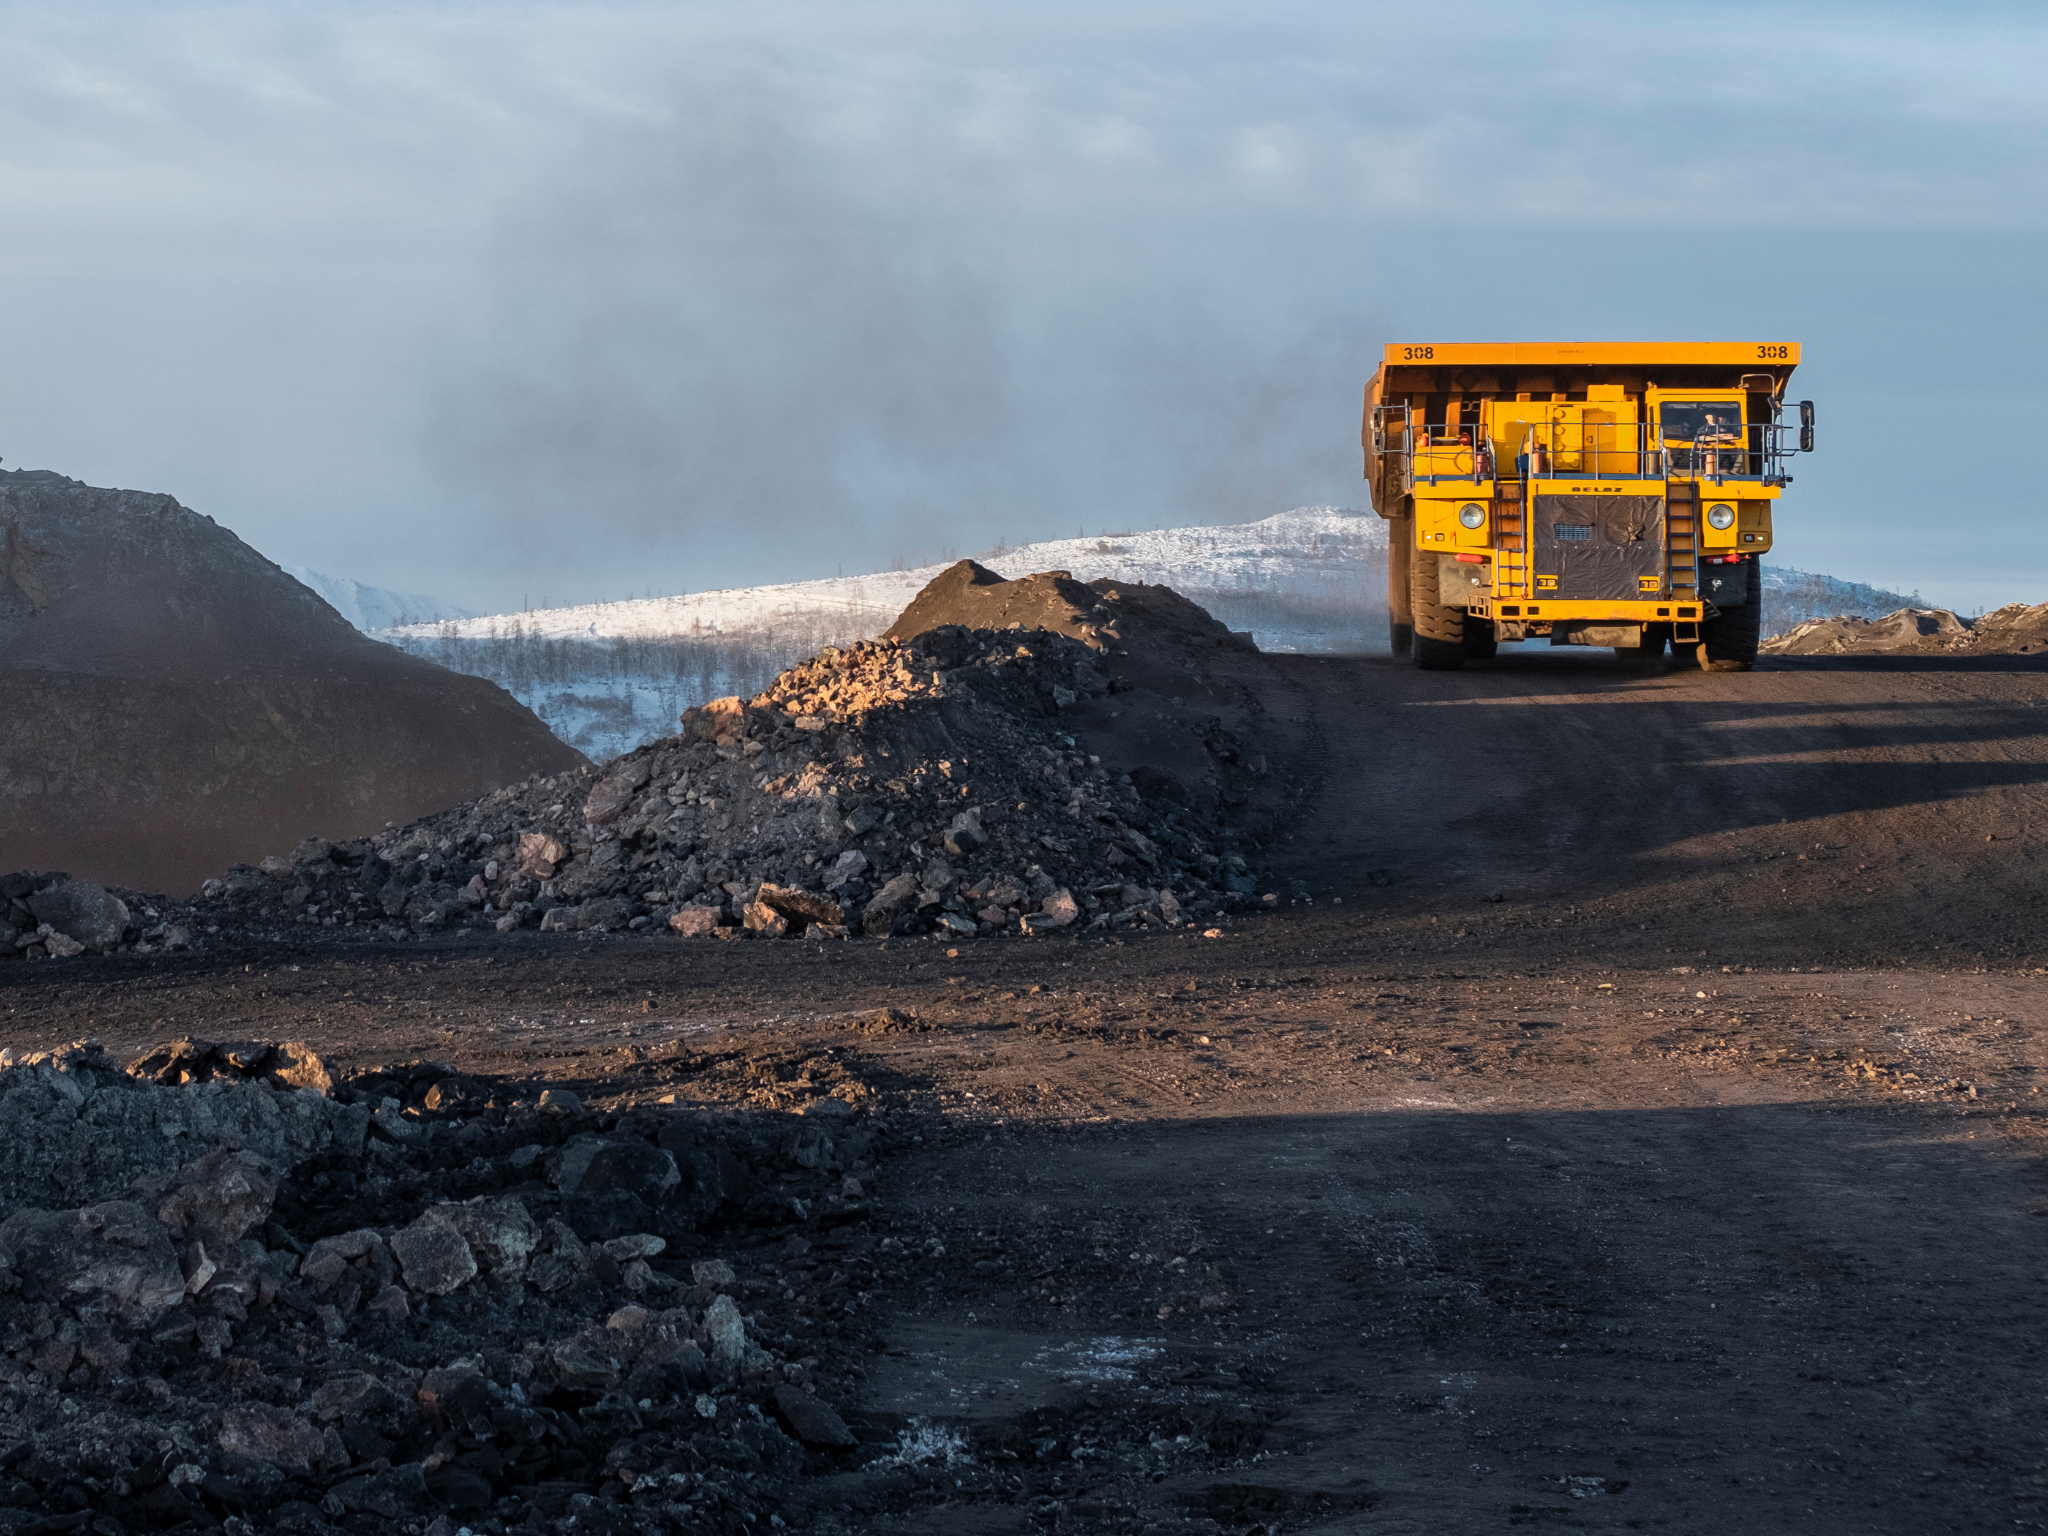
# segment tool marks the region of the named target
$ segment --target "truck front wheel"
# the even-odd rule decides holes
[[[1732,607],[1721,609],[1701,626],[1701,643],[1698,649],[1698,661],[1703,672],[1749,671],[1753,666],[1758,653],[1761,623],[1761,568],[1752,562],[1742,602]]]
[[[1460,668],[1466,658],[1465,641],[1466,611],[1441,603],[1437,555],[1432,551],[1415,552],[1410,562],[1410,604],[1414,631],[1413,654],[1416,667],[1427,670],[1448,670]]]

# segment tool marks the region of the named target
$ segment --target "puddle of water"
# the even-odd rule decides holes
[[[907,1325],[897,1336],[899,1348],[886,1356],[868,1384],[874,1401],[894,1412],[956,1422],[979,1422],[1024,1411],[1056,1400],[1063,1385],[1084,1387],[1116,1384],[1142,1391],[1145,1385],[1133,1380],[1146,1365],[1167,1355],[1167,1339],[1109,1336],[1061,1339],[1027,1331],[927,1323]]]
[[[1043,1346],[1028,1364],[1064,1379],[1103,1382],[1119,1382],[1133,1379],[1136,1367],[1159,1356],[1164,1350],[1164,1339],[1132,1339],[1110,1336],[1083,1341]]]

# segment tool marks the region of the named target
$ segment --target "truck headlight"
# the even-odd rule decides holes
[[[1467,503],[1460,507],[1458,514],[1459,523],[1467,529],[1476,530],[1483,526],[1486,519],[1486,509],[1479,503]]]
[[[1733,526],[1736,519],[1735,509],[1727,504],[1715,504],[1708,509],[1707,520],[1712,528],[1719,530],[1726,530]]]

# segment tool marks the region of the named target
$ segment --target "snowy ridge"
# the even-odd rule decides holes
[[[930,565],[895,572],[641,599],[633,599],[434,622],[410,622],[380,629],[377,637],[399,645],[434,640],[500,640],[516,638],[557,641],[578,641],[674,639],[775,632],[795,620],[820,621],[852,638],[864,638],[885,627],[944,566]]]
[[[301,567],[283,567],[284,572],[312,590],[360,631],[380,630],[395,626],[446,619],[466,619],[474,616],[468,611],[430,596],[396,592]]]
[[[1764,635],[1773,636],[1787,632],[1801,624],[1837,617],[1873,618],[1903,609],[1924,607],[1917,591],[1910,596],[1865,584],[1844,581],[1833,576],[1765,565],[1762,569]]]
[[[1385,523],[1371,514],[1320,507],[1300,509],[1246,524],[1168,529],[998,547],[974,557],[1008,579],[1050,569],[1066,569],[1082,582],[1100,579],[1170,585],[1193,598],[1205,593],[1264,594],[1319,580],[1341,584],[1356,579],[1358,562],[1385,546]],[[886,626],[946,566],[935,564],[900,571],[476,617],[453,622],[393,624],[378,635],[393,643],[434,640],[527,638],[556,640],[653,639],[775,631],[794,619],[844,626],[843,640],[868,637]]]

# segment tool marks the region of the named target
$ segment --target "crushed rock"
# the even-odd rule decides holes
[[[855,1173],[868,1183],[886,1126],[850,1106],[825,1130],[779,1114],[717,1120],[659,1109],[597,1114],[560,1095],[545,1113],[530,1088],[484,1081],[423,1060],[333,1079],[331,1091],[276,1085],[277,1073],[329,1076],[300,1046],[159,1046],[124,1072],[88,1043],[0,1066],[0,1110],[11,1132],[77,1150],[67,1131],[91,1119],[117,1149],[69,1180],[18,1189],[0,1244],[0,1528],[109,1529],[402,1533],[470,1527],[541,1532],[766,1530],[801,1474],[861,1466],[889,1436],[842,1417],[846,1380],[869,1345],[860,1313],[878,1278],[867,1209],[836,1192]],[[253,1143],[273,1122],[248,1106],[275,1101],[321,1105],[342,1134]],[[121,1169],[148,1168],[110,1194]]]
[[[324,1152],[361,1148],[370,1115],[366,1106],[341,1104],[314,1088],[294,1088],[285,1078],[295,1072],[318,1083],[326,1072],[301,1044],[275,1048],[295,1062],[263,1076],[212,1076],[179,1090],[154,1079],[166,1047],[139,1060],[137,1076],[117,1066],[97,1043],[86,1041],[38,1054],[0,1050],[0,1214],[25,1206],[84,1205],[116,1198],[145,1176],[178,1168],[214,1146],[233,1145],[283,1167]]]

